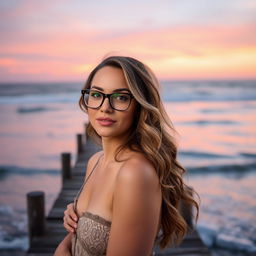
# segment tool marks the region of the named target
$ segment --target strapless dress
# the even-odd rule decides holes
[[[106,252],[109,235],[110,232],[111,222],[99,216],[86,211],[83,215],[79,218],[78,225],[76,232],[72,239],[72,256],[95,256],[106,255]]]

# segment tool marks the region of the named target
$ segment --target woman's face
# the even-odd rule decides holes
[[[114,109],[110,106],[109,99],[106,97],[103,103],[100,108],[94,109],[88,108],[88,114],[89,120],[91,124],[95,130],[101,138],[108,137],[121,137],[127,135],[128,131],[132,124],[134,119],[136,103],[134,99],[131,99],[131,102],[127,110],[119,111]],[[96,91],[95,97],[100,96],[96,92],[101,92],[105,94],[110,94],[116,92],[115,97],[118,97],[119,93],[131,93],[126,82],[122,69],[108,66],[106,66],[97,71],[92,80],[90,89]],[[119,96],[118,100],[123,100],[123,98]],[[121,102],[120,104],[125,104]]]

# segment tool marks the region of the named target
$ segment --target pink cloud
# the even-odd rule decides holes
[[[31,37],[27,40],[14,41],[6,43],[2,45],[0,54],[6,56],[0,60],[0,68],[5,66],[5,76],[15,73],[20,74],[39,74],[43,73],[56,78],[63,79],[70,77],[79,79],[78,71],[81,72],[83,66],[94,65],[104,56],[109,53],[116,54],[125,54],[134,56],[152,65],[160,76],[166,78],[168,77],[168,70],[176,70],[176,74],[181,77],[198,77],[202,76],[223,77],[224,73],[245,78],[255,76],[256,72],[256,63],[252,61],[252,56],[256,56],[256,37],[254,32],[256,29],[256,24],[244,26],[173,26],[145,31],[116,32],[97,29],[86,28],[83,33],[79,29],[55,34],[53,30],[36,40]],[[232,58],[239,63],[232,64]],[[7,61],[8,55],[12,56],[11,60]],[[83,72],[88,73],[88,69]],[[42,58],[38,58],[39,54]]]

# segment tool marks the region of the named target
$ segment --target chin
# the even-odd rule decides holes
[[[95,129],[95,130],[99,136],[104,137],[112,137],[116,136],[116,132],[107,128],[108,129],[104,128],[106,129],[102,128],[97,128],[99,129]]]
[[[124,134],[127,134],[129,127],[116,126],[108,127],[100,126],[96,124],[92,124],[93,127],[97,134],[101,137],[121,137],[126,135]]]
[[[95,128],[95,130],[100,137],[102,138],[106,137],[104,138],[119,138],[120,136],[120,138],[126,133],[122,133],[119,129],[119,132],[118,129],[109,129],[109,130],[102,128],[104,129],[100,128],[102,129],[98,129],[96,130]]]

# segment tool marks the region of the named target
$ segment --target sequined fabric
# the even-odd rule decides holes
[[[79,218],[77,231],[72,240],[72,256],[95,256],[106,255],[107,244],[110,232],[111,222],[106,220],[98,215],[93,214],[89,212],[86,212]]]

